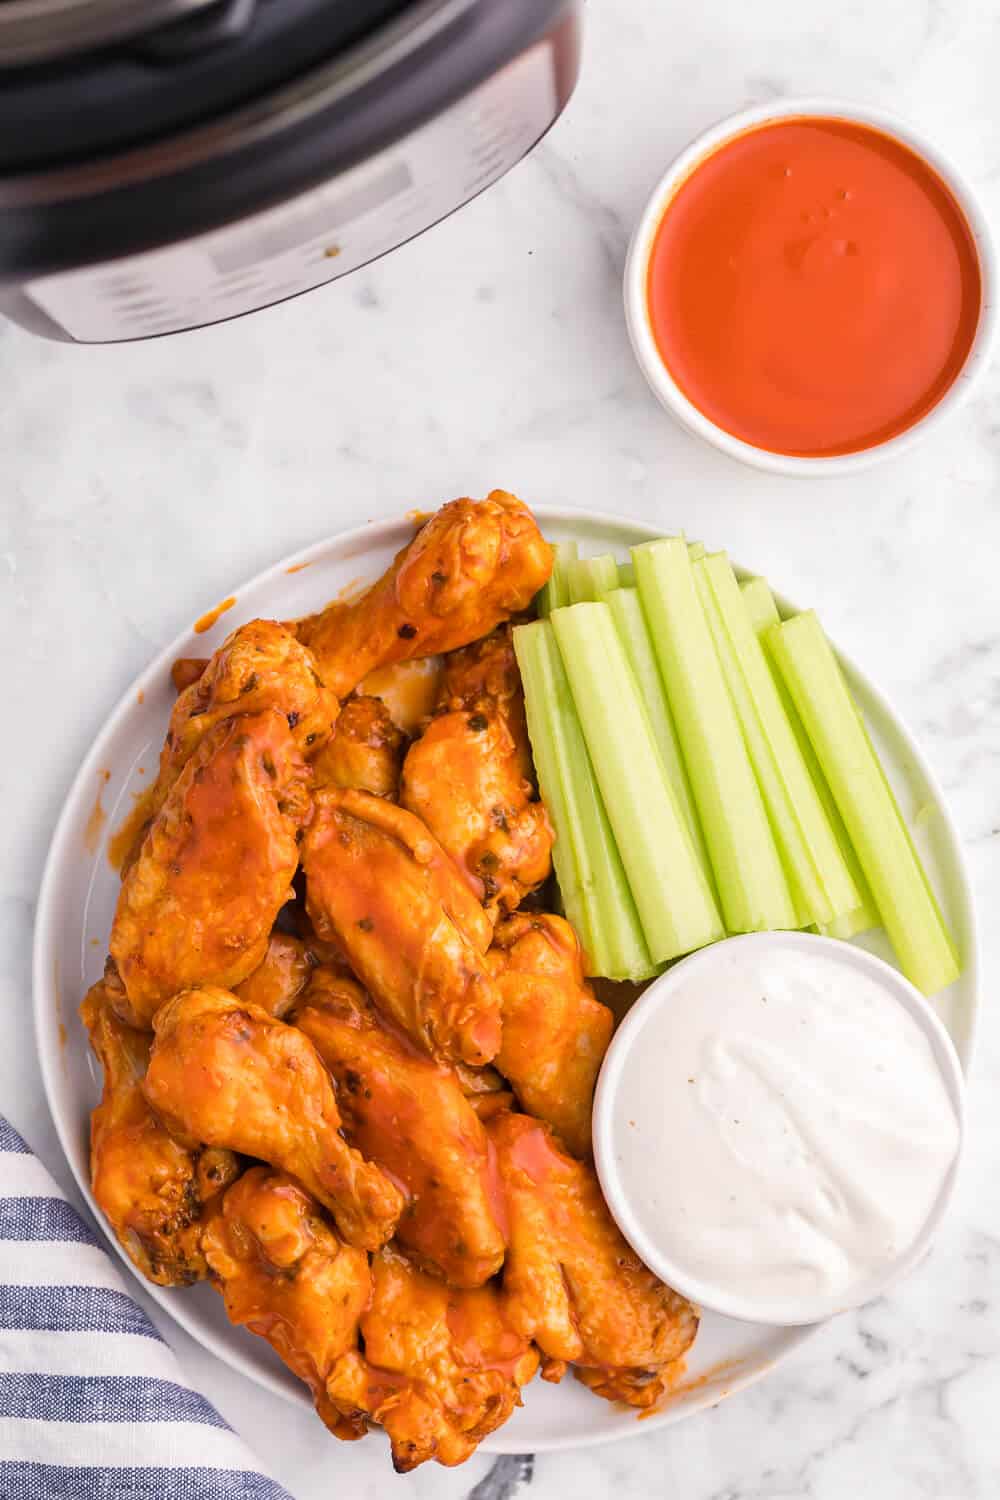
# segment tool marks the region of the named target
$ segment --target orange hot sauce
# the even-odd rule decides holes
[[[756,127],[722,145],[696,166],[671,199],[654,240],[648,268],[648,315],[660,354],[674,381],[696,408],[725,431],[759,448],[804,458],[846,454],[873,447],[904,431],[932,409],[955,381],[972,347],[982,306],[982,280],[974,237],[959,204],[929,164],[897,140],[867,126],[837,119],[801,117]]]

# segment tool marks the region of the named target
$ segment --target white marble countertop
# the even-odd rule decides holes
[[[241,322],[167,341],[114,349],[47,345],[8,325],[0,331],[0,450],[3,454],[0,618],[7,708],[0,761],[5,833],[0,852],[0,1104],[69,1189],[33,1059],[29,961],[34,903],[50,832],[76,767],[102,720],[138,670],[185,624],[271,560],[347,525],[503,485],[532,501],[612,510],[695,531],[811,603],[909,718],[951,798],[978,887],[989,977],[999,946],[995,913],[1000,901],[1000,368],[975,403],[911,456],[847,482],[778,480],[744,470],[688,439],[661,414],[631,361],[618,288],[629,228],[665,160],[713,118],[779,93],[824,92],[876,102],[916,120],[962,163],[1000,218],[1000,14],[994,0],[787,0],[591,3],[584,80],[566,116],[531,159],[462,213],[385,261],[331,288]],[[892,1297],[835,1323],[761,1385],[680,1426],[610,1447],[538,1457],[523,1496],[697,1500],[840,1500],[854,1492],[892,1500],[977,1500],[1000,1491],[1000,1090],[1000,1043],[989,979],[972,1086],[969,1149],[955,1208],[932,1258]],[[502,1500],[509,1487],[483,1481],[489,1460],[395,1480],[379,1444],[336,1445],[316,1421],[269,1398],[167,1328],[187,1369],[298,1500],[400,1496]]]

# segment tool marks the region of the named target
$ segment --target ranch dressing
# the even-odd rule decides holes
[[[651,1245],[699,1285],[723,1290],[732,1310],[753,1305],[758,1316],[784,1322],[779,1309],[796,1304],[809,1317],[861,1300],[857,1293],[912,1247],[931,1215],[958,1152],[961,1125],[930,1037],[880,973],[858,966],[845,946],[802,936],[783,944],[738,940],[724,944],[707,964],[695,959],[661,1000],[650,994],[648,1012],[628,1050],[611,1099],[609,1150],[639,1252]]]

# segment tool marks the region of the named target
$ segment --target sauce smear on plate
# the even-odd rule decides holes
[[[978,254],[968,222],[946,185],[925,161],[897,140],[870,127],[844,120],[806,117],[759,126],[725,143],[696,166],[669,203],[654,240],[649,262],[648,301],[652,331],[667,369],[686,397],[716,425],[756,447],[787,455],[817,457],[859,452],[899,435],[933,408],[955,381],[972,347],[981,309],[982,288]]]

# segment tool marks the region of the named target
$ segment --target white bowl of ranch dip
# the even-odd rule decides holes
[[[606,1200],[625,1237],[651,1270],[698,1305],[733,1317],[782,1325],[812,1323],[869,1300],[909,1271],[926,1252],[953,1190],[963,1136],[963,1079],[955,1048],[928,1001],[895,969],[859,947],[806,933],[782,932],[733,937],[684,959],[651,985],[620,1026],[602,1067],[594,1108],[594,1157]]]

